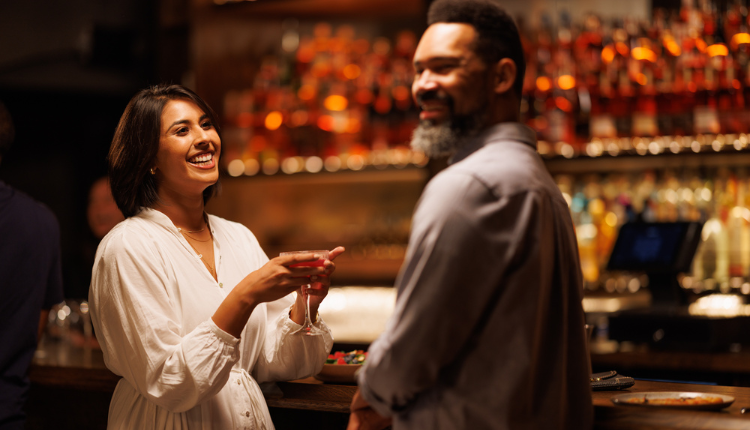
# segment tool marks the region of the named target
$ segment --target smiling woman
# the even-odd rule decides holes
[[[215,184],[219,178],[217,164],[221,149],[221,142],[217,130],[208,114],[191,100],[171,100],[164,106],[161,117],[161,130],[156,161],[153,169],[159,183],[159,193],[163,200],[164,194],[189,192],[202,195],[203,190]]]
[[[302,294],[290,295],[315,277],[322,286],[309,301],[313,315],[328,292],[334,259],[344,248],[335,248],[320,267],[295,266],[318,258],[312,253],[268,259],[252,233],[242,225],[205,213],[205,203],[213,194],[219,179],[218,164],[221,152],[221,137],[211,108],[193,92],[180,86],[159,86],[140,91],[128,105],[117,128],[108,157],[113,196],[126,218],[100,242],[95,261],[90,293],[91,314],[107,367],[122,378],[114,391],[107,427],[148,429],[191,428],[274,428],[259,386],[259,382],[298,379],[318,373],[332,345],[331,332],[320,318],[314,324],[325,333],[315,337],[295,335],[305,318]]]
[[[174,85],[149,88],[138,93],[128,104],[117,127],[108,157],[110,178],[112,190],[118,205],[126,218],[138,213],[142,207],[150,207],[158,200],[155,164],[162,137],[166,132],[161,129],[166,106],[177,100],[182,105],[192,103],[211,124],[211,128],[216,135],[216,144],[220,145],[221,137],[214,112],[198,95],[183,87]],[[203,190],[204,204],[213,196],[218,185],[218,175],[213,184]]]

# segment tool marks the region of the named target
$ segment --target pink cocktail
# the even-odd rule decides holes
[[[288,266],[291,267],[323,267],[325,262],[329,257],[329,252],[326,250],[314,250],[312,251],[302,251],[284,252],[280,253],[280,256],[294,255],[299,254],[315,254],[318,260],[299,263]],[[310,313],[310,294],[304,294],[305,298],[305,322],[299,331],[309,336],[321,335],[327,332],[316,327],[312,323]],[[303,292],[307,289],[312,289],[312,284],[308,284],[303,288]]]

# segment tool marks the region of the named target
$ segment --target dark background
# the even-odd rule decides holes
[[[20,190],[48,206],[56,215],[61,227],[61,241],[66,298],[83,298],[87,296],[90,268],[83,251],[96,243],[88,227],[85,212],[89,188],[94,180],[106,174],[106,156],[118,120],[130,98],[140,89],[159,82],[181,83],[189,63],[188,52],[187,1],[109,0],[31,0],[20,2],[4,2],[0,16],[0,38],[4,43],[0,55],[0,99],[10,111],[16,130],[16,137],[12,147],[0,163],[0,180]],[[165,9],[169,9],[169,20],[162,19]]]
[[[140,89],[152,84],[166,82],[190,84],[190,0],[28,0],[17,2],[3,2],[0,20],[0,98],[10,112],[16,128],[16,139],[13,147],[0,163],[0,179],[45,204],[55,213],[61,226],[61,238],[66,296],[70,298],[86,298],[90,274],[90,264],[82,254],[96,244],[86,222],[85,210],[89,188],[94,180],[106,174],[105,160],[115,127],[129,99]],[[652,0],[652,6],[677,10],[680,0]],[[716,3],[721,7],[726,1]]]

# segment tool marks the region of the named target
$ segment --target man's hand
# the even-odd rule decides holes
[[[373,410],[361,395],[359,389],[355,393],[350,408],[351,412],[347,430],[382,430],[391,426],[393,420],[389,417],[383,417]]]

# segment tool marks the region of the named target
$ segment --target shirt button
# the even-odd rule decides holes
[[[219,283],[219,287],[222,288],[223,288],[223,283]]]
[[[247,410],[245,414],[249,419],[250,415],[250,412],[248,411]]]
[[[239,386],[241,383],[241,382],[238,378],[237,381],[236,381]]]

